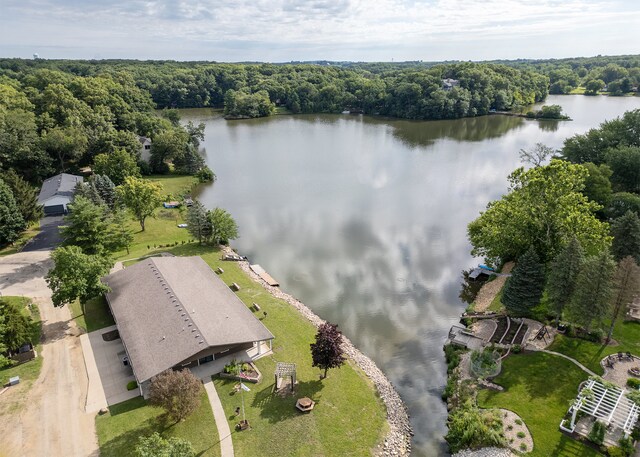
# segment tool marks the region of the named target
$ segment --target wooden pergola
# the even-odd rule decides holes
[[[296,363],[277,362],[275,373],[275,378],[276,390],[280,389],[282,384],[282,380],[286,378],[290,378],[291,384],[291,391],[293,391],[296,381]]]

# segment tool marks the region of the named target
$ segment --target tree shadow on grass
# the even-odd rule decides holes
[[[113,405],[109,407],[109,411],[111,416],[115,416],[132,411],[145,406],[147,404],[146,400],[142,397],[135,397],[135,398]]]
[[[587,445],[577,441],[563,434],[558,443],[550,455],[552,457],[593,457],[601,454]]]
[[[319,394],[324,386],[321,381],[317,380],[313,381],[299,382],[293,393],[279,394],[275,392],[274,384],[268,385],[256,394],[250,406],[260,409],[260,416],[272,423],[279,422],[303,414],[295,408],[297,398],[308,397],[315,401],[317,406],[320,402]]]
[[[146,421],[137,428],[123,432],[100,446],[100,453],[101,457],[118,457],[127,455],[131,455],[138,443],[141,436],[149,436],[157,431],[162,433],[163,427],[157,418],[153,418]]]

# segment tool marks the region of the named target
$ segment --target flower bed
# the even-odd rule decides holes
[[[251,362],[234,362],[226,365],[223,372],[220,373],[220,377],[230,379],[254,383],[260,382],[262,378],[262,375],[256,366]]]

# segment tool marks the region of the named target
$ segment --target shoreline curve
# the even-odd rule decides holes
[[[409,456],[411,452],[411,438],[413,434],[406,405],[403,401],[393,385],[379,367],[367,356],[357,349],[347,336],[343,334],[343,348],[345,353],[369,378],[373,383],[386,408],[389,431],[378,451],[375,455],[383,457],[394,456]],[[317,315],[308,307],[290,294],[284,292],[278,287],[271,286],[250,269],[248,261],[237,261],[240,268],[251,278],[258,283],[273,296],[287,302],[299,312],[316,327],[326,322]],[[236,253],[227,246],[221,246],[226,254]]]

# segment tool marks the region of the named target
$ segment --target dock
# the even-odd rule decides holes
[[[275,287],[279,286],[279,283],[268,274],[260,265],[254,264],[255,265],[250,265],[251,270],[253,271],[259,276],[268,284],[271,286]]]

